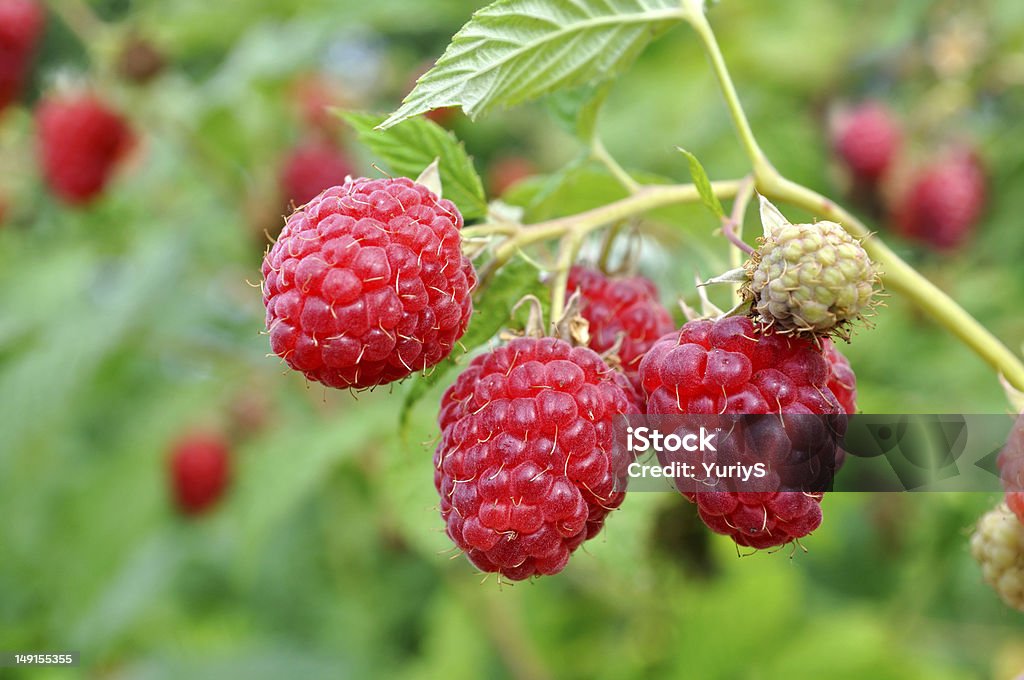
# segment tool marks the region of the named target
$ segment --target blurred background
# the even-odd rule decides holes
[[[79,670],[38,670],[32,677],[151,678],[201,677],[578,678],[669,677],[1012,678],[1024,668],[1024,623],[984,583],[967,549],[967,534],[998,494],[832,494],[823,501],[824,525],[798,549],[740,557],[729,539],[708,533],[682,498],[668,494],[634,493],[560,576],[500,588],[452,553],[436,508],[431,463],[439,389],[419,402],[404,429],[396,421],[405,385],[354,396],[307,384],[268,353],[258,284],[261,255],[289,208],[345,174],[376,175],[379,162],[327,108],[391,111],[480,2],[410,0],[77,2],[51,5],[18,91],[0,117],[0,650],[81,651]],[[1017,351],[1024,340],[1024,228],[1024,5],[1017,2],[758,2],[722,0],[710,15],[761,144],[782,173],[853,206],[905,256]],[[714,179],[740,176],[747,169],[703,54],[682,25],[652,45],[613,89],[598,128],[612,153],[642,180],[689,181],[677,144],[695,152]],[[860,331],[846,351],[858,375],[862,411],[882,413],[1003,413],[1007,402],[995,375],[969,351],[897,297],[889,297],[872,331]],[[492,196],[524,207],[531,221],[600,205],[623,192],[595,166],[580,164],[553,183],[546,179],[581,151],[542,101],[472,123],[459,112],[436,112],[434,118],[464,140]],[[84,91],[123,117],[134,138],[103,190],[85,202],[63,200],[42,167],[40,101]],[[643,227],[661,247],[646,247],[639,267],[658,282],[666,303],[694,297],[693,274],[726,270],[728,254],[709,213],[698,207],[659,211]],[[968,151],[985,184],[962,200],[983,203],[954,246],[907,238],[901,221],[917,179],[952,148]],[[901,151],[883,180],[866,189],[835,152],[836,127],[864,101],[882,105],[901,129]],[[168,456],[198,431],[219,439],[231,460],[225,496],[200,516],[183,512],[173,496]]]

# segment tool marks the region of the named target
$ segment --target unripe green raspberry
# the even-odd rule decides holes
[[[845,326],[862,317],[872,308],[878,280],[877,270],[861,244],[837,223],[826,221],[809,224],[791,224],[767,201],[762,202],[764,233],[760,246],[745,266],[749,280],[743,288],[744,296],[752,302],[753,311],[765,325],[781,333],[799,333],[846,336]]]
[[[1024,612],[1024,526],[1005,504],[1001,504],[981,518],[971,539],[971,549],[974,559],[981,565],[984,580],[995,589],[997,593],[1006,604]]]

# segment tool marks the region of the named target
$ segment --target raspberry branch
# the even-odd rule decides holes
[[[881,267],[883,280],[887,288],[904,295],[973,350],[1017,389],[1024,389],[1024,365],[1019,358],[950,297],[909,265],[889,248],[858,219],[836,203],[812,190],[782,176],[769,161],[757,142],[738,97],[736,90],[712,29],[704,14],[704,0],[684,0],[687,10],[687,20],[698,35],[708,55],[738,135],[753,168],[756,189],[770,199],[792,205],[839,223],[854,236],[863,239],[863,247]]]

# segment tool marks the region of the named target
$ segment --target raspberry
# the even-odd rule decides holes
[[[105,188],[117,164],[134,145],[134,136],[126,121],[92,94],[51,96],[39,105],[36,114],[40,158],[46,179],[54,194],[69,204],[76,205],[84,204],[96,198]]]
[[[898,122],[890,110],[879,102],[866,102],[840,114],[833,132],[833,145],[838,155],[857,180],[870,184],[875,183],[891,166],[902,143],[902,132]]]
[[[171,446],[169,462],[172,493],[178,509],[185,515],[198,515],[208,511],[220,500],[229,482],[231,467],[229,444],[221,435],[209,432],[198,432],[185,435]]]
[[[823,221],[813,224],[766,224],[760,247],[746,264],[749,280],[743,289],[744,296],[753,302],[753,310],[764,325],[782,333],[838,334],[845,335],[845,327],[871,309],[878,279],[878,273],[862,245],[837,223]]]
[[[1024,527],[1015,515],[1006,506],[1001,504],[981,518],[971,539],[971,551],[974,558],[981,566],[984,580],[995,589],[1000,598],[1008,605],[1024,612]]]
[[[854,415],[857,411],[856,398],[857,400],[856,378],[848,359],[842,354],[831,340],[826,338],[823,342],[823,349],[824,355],[831,367],[831,375],[828,383],[828,387],[834,395],[845,413]]]
[[[987,192],[985,175],[978,156],[964,147],[951,151],[919,172],[896,208],[895,217],[899,231],[907,238],[923,243],[938,251],[955,250],[966,241],[976,226],[984,210]]]
[[[641,384],[647,396],[647,413],[651,416],[659,414],[813,414],[837,417],[843,409],[827,385],[832,373],[828,361],[810,340],[763,332],[747,317],[728,317],[717,320],[688,321],[679,332],[661,339],[648,351],[640,366]],[[780,546],[810,533],[821,524],[820,494],[797,491],[740,492],[736,491],[689,491],[681,485],[679,490],[696,503],[701,517],[713,531],[730,536],[737,544],[754,548]],[[763,458],[799,459],[814,451],[825,450],[835,457],[834,439],[807,439],[793,423],[774,418],[758,424],[763,428],[756,441],[765,447]],[[828,421],[836,433],[842,429],[841,422]]]
[[[365,388],[392,382],[444,360],[465,331],[472,312],[470,292],[477,278],[469,260],[462,255],[459,231],[464,221],[454,204],[409,179],[358,179],[328,189],[293,213],[263,260],[263,296],[271,347],[292,368],[328,386],[338,388]]]
[[[497,572],[514,581],[561,572],[572,553],[581,543],[598,534],[608,513],[620,505],[625,494],[614,490],[615,479],[624,474],[624,464],[612,460],[613,416],[630,412],[629,400],[612,372],[594,351],[552,338],[520,338],[474,359],[442,397],[439,421],[443,436],[434,456],[435,480],[448,535],[476,566],[486,572]]]
[[[16,99],[20,92],[27,73],[32,55],[45,23],[45,11],[35,0],[0,0],[0,111]]]
[[[327,188],[343,183],[352,171],[352,167],[346,157],[330,143],[312,138],[292,149],[287,156],[281,172],[280,181],[286,200],[297,206],[304,205]]]
[[[609,278],[598,270],[575,265],[570,272],[567,289],[571,293],[579,289],[581,296],[581,314],[589,323],[590,347],[600,353],[608,352],[621,340],[617,352],[623,371],[639,390],[638,369],[644,354],[660,338],[673,330],[674,324],[670,313],[659,303],[657,290],[651,281],[641,276]]]

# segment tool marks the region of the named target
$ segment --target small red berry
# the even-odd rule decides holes
[[[20,92],[30,65],[32,54],[42,32],[45,22],[45,13],[41,5],[34,0],[0,0],[0,111],[16,99]]]
[[[639,390],[638,371],[643,356],[657,340],[674,329],[674,322],[668,310],[660,303],[655,285],[647,278],[639,276],[609,278],[596,269],[575,265],[571,270],[568,282],[568,292],[581,291],[581,315],[589,322],[590,347],[599,353],[607,352],[619,343],[617,352],[623,371]]]
[[[891,166],[900,148],[902,141],[902,131],[899,123],[891,111],[881,103],[872,101],[864,103],[839,115],[833,134],[833,146],[843,162],[857,179],[870,184],[877,182]]]
[[[281,187],[287,201],[297,206],[304,205],[327,188],[343,184],[352,171],[352,167],[347,157],[332,144],[318,139],[310,139],[291,150],[285,159],[280,178]]]
[[[566,565],[572,551],[599,532],[608,513],[620,505],[625,495],[615,489],[616,478],[624,477],[624,461],[613,460],[613,417],[633,411],[627,396],[616,380],[616,375],[593,350],[552,338],[520,338],[474,359],[442,397],[439,419],[443,437],[435,452],[435,482],[448,535],[480,570],[499,573],[512,580],[559,573]]]
[[[939,251],[953,250],[961,246],[972,233],[984,211],[987,192],[985,175],[979,157],[969,150],[961,148],[952,151],[920,171],[897,207],[895,216],[899,230],[907,238],[921,242]]]
[[[117,164],[133,146],[135,138],[126,120],[92,94],[77,95],[54,95],[39,104],[36,114],[39,153],[45,177],[50,188],[57,197],[72,205],[84,204],[96,198],[106,187]]]
[[[288,365],[311,379],[336,388],[364,388],[389,383],[435,365],[450,354],[454,345],[465,331],[472,313],[471,291],[477,279],[471,263],[461,252],[462,217],[453,203],[408,178],[376,179],[358,178],[330,188],[295,211],[262,262],[263,296],[271,347]]]
[[[184,436],[172,444],[169,461],[172,494],[178,508],[184,515],[200,515],[212,509],[222,497],[230,481],[231,470],[230,449],[228,442],[219,434],[208,432],[196,432]]]
[[[681,330],[658,341],[647,353],[640,365],[641,384],[647,395],[648,416],[690,414],[718,415],[737,414],[800,414],[838,416],[843,409],[827,385],[832,375],[831,366],[812,340],[763,332],[748,317],[728,317],[717,320],[699,320],[686,323]],[[735,492],[731,491],[692,491],[690,485],[677,479],[677,488],[697,504],[701,518],[713,531],[730,536],[737,544],[759,549],[783,545],[810,533],[821,524],[820,494],[798,491]],[[796,454],[795,434],[782,418],[760,422],[765,429],[757,440],[783,444],[772,448],[772,457]],[[805,441],[800,450],[811,450]],[[828,448],[830,442],[825,441],[819,444]]]

